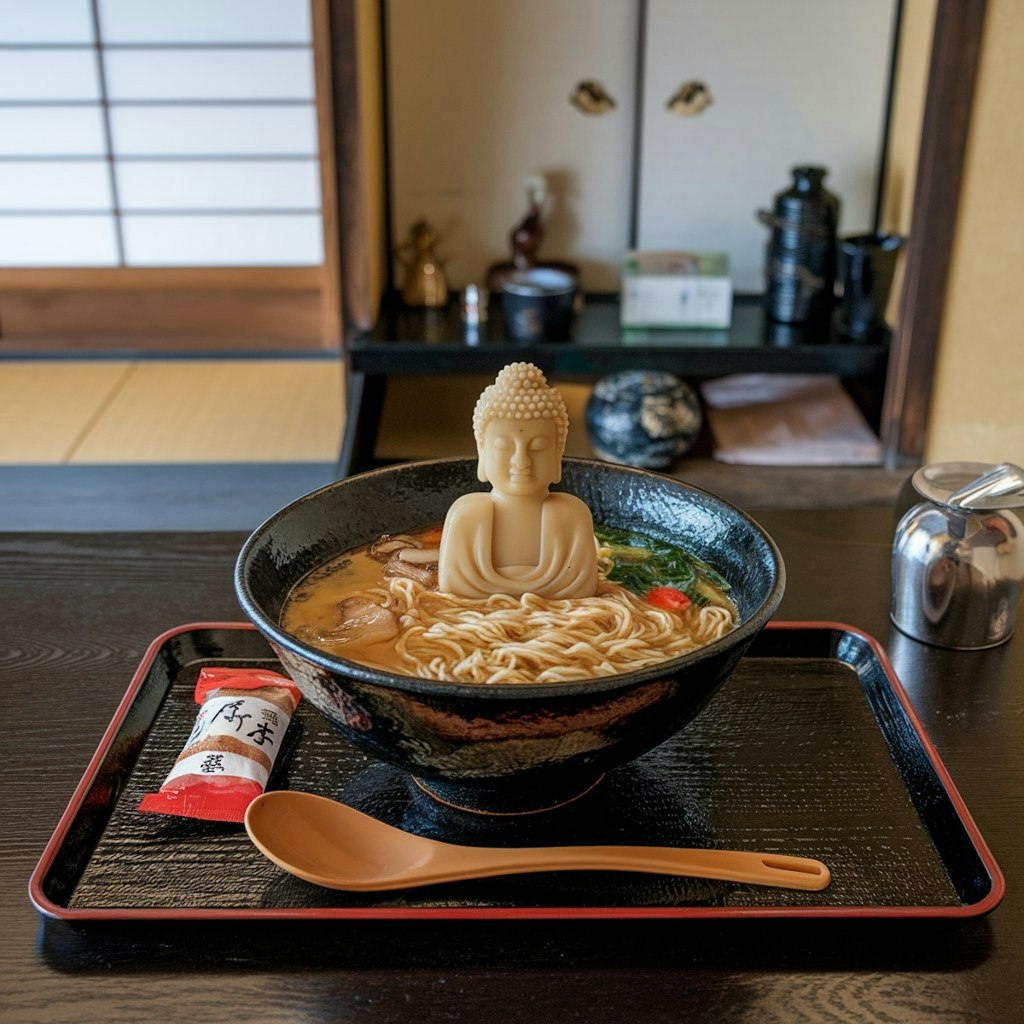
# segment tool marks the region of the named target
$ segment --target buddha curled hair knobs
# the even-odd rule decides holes
[[[543,372],[532,363],[519,362],[506,365],[496,377],[495,382],[483,391],[475,407],[473,417],[473,430],[477,446],[481,445],[487,424],[494,419],[524,420],[546,418],[554,420],[559,451],[563,451],[568,430],[568,412],[561,394],[549,385]]]

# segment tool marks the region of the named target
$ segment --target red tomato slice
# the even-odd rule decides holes
[[[671,611],[683,611],[693,603],[688,596],[675,588],[670,586],[662,586],[651,589],[646,595],[646,600],[654,606]]]

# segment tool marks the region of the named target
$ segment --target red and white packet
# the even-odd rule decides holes
[[[201,669],[194,696],[201,707],[194,727],[179,757],[158,792],[145,795],[139,806],[139,811],[211,820],[242,822],[249,803],[264,791],[291,717],[302,695],[291,679],[269,670],[245,668],[209,667]]]

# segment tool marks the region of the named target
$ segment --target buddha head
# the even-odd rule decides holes
[[[473,428],[478,451],[478,478],[483,482],[490,482],[496,491],[516,495],[539,493],[561,479],[561,461],[568,429],[568,413],[560,392],[549,386],[542,371],[531,363],[519,362],[504,366],[494,382],[483,391],[474,409]]]

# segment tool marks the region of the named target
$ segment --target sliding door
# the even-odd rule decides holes
[[[44,3],[0,0],[0,269],[0,311],[4,336],[67,328],[86,311],[80,294],[99,287],[114,306],[117,292],[193,288],[210,293],[279,290],[295,307],[297,333],[321,334],[319,289],[325,270],[324,190],[334,187],[321,163],[321,150],[331,148],[329,126],[318,110],[318,82],[330,73],[317,62],[317,31],[325,33],[325,4],[303,0],[174,0],[48,0]],[[64,313],[52,292],[69,296]],[[218,317],[232,317],[222,303]]]

